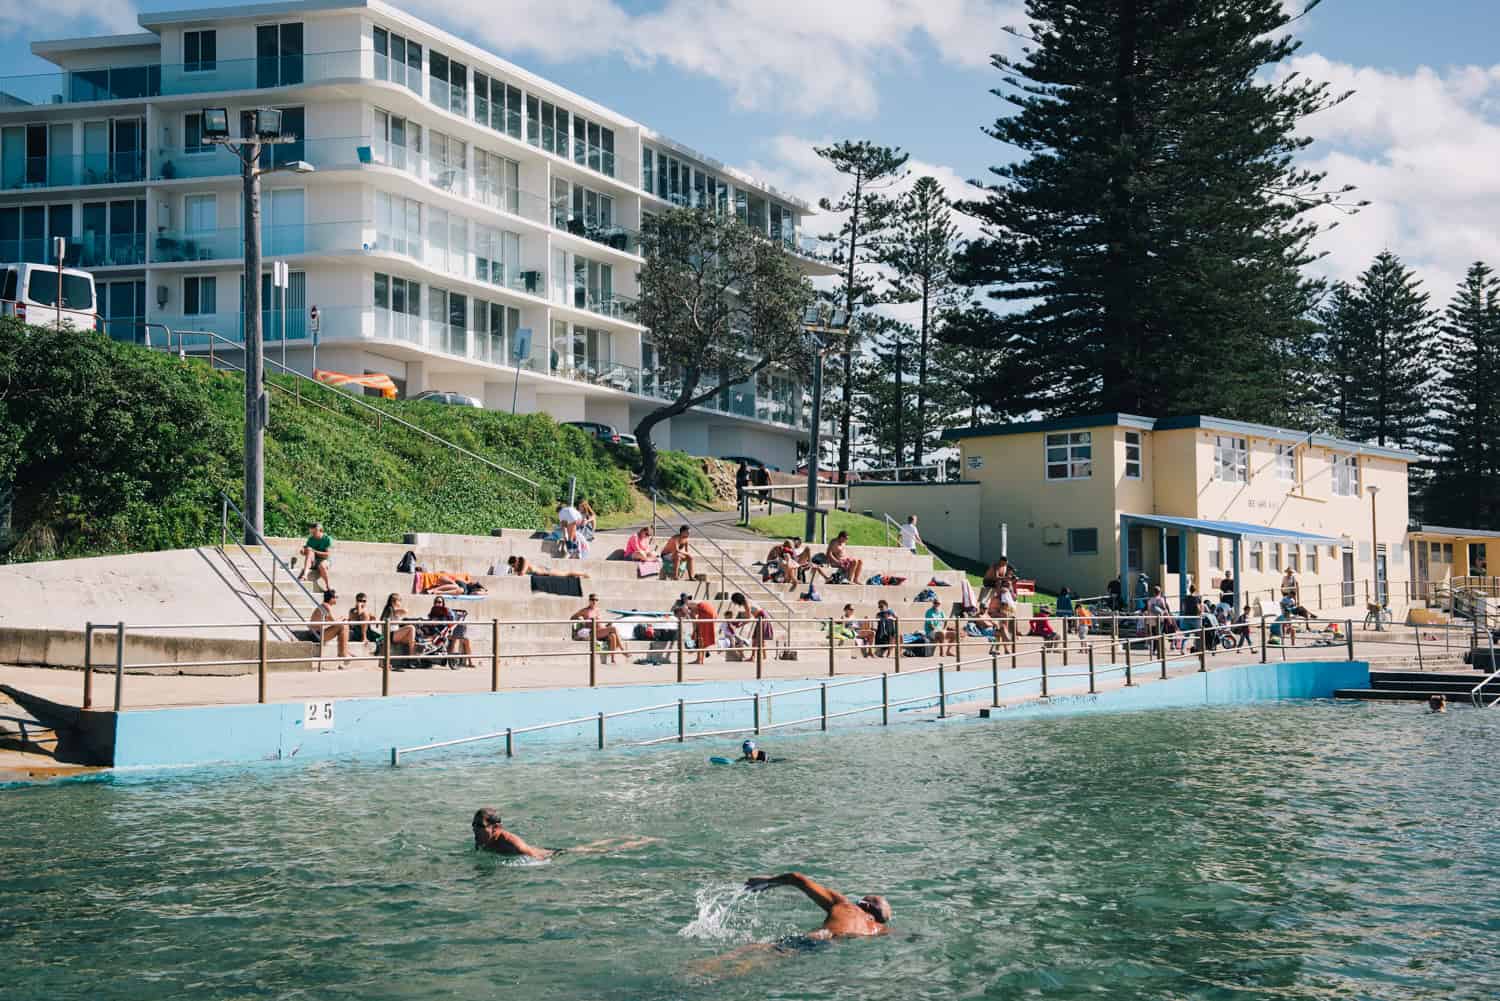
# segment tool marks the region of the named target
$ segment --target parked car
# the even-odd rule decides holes
[[[638,440],[636,435],[628,433],[622,432],[618,434],[619,442],[622,446],[638,447]]]
[[[468,395],[452,392],[433,390],[427,390],[410,397],[412,400],[483,409],[481,401]]]
[[[597,422],[585,421],[568,421],[562,423],[566,426],[576,427],[599,440],[611,444],[622,444],[622,437],[616,429],[609,425]]]
[[[93,276],[87,271],[65,268],[61,272],[62,300],[60,314],[58,310],[59,270],[54,266],[39,264],[18,263],[0,266],[0,315],[13,316],[34,325],[61,328],[86,330],[98,328],[98,310]]]

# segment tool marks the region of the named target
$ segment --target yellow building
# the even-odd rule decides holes
[[[952,489],[978,489],[976,552],[963,554],[987,561],[1005,552],[1021,572],[1051,589],[1066,586],[1083,595],[1102,595],[1123,566],[1126,595],[1138,597],[1140,574],[1172,596],[1185,593],[1190,579],[1207,595],[1230,573],[1244,598],[1277,596],[1285,569],[1296,571],[1304,604],[1311,608],[1348,607],[1360,616],[1375,597],[1404,608],[1411,592],[1408,538],[1408,466],[1420,457],[1415,453],[1287,429],[1200,416],[1159,419],[1125,414],[1100,415],[954,429],[942,436],[960,447],[965,481]]]

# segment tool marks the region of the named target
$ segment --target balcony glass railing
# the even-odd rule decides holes
[[[372,225],[363,221],[348,221],[309,224],[265,225],[261,226],[261,253],[264,258],[287,256],[304,253],[359,252],[366,247]],[[243,230],[236,227],[212,230],[161,230],[153,237],[151,256],[154,263],[173,263],[195,261],[238,260],[244,255]]]
[[[575,304],[591,312],[615,319],[638,322],[638,300],[632,297],[616,293],[605,296],[585,296],[580,303],[575,297]]]
[[[139,151],[127,153],[107,153],[60,155],[26,158],[0,166],[0,188],[7,190],[50,187],[140,182],[145,179],[145,156]]]
[[[144,263],[146,242],[144,234],[120,234],[109,236],[90,233],[81,238],[69,236],[64,266],[90,268],[116,266],[138,266]],[[0,240],[0,261],[13,262],[53,263],[50,238],[37,237]]]
[[[627,253],[640,254],[640,239],[638,231],[613,223],[600,223],[574,214],[569,200],[563,199],[552,202],[551,223],[554,228]]]
[[[373,54],[358,50],[179,64],[148,64],[19,76],[0,77],[0,107],[19,105],[43,105],[114,100],[132,100],[165,95],[181,95],[287,86],[329,79],[372,77]]]
[[[353,140],[309,140],[310,148],[320,142],[333,143],[354,143],[358,162],[378,164],[400,170],[441,190],[476,201],[515,216],[542,223],[547,221],[547,202],[536,194],[503,186],[492,176],[472,173],[460,165],[448,163],[404,146],[381,140],[362,139]],[[322,166],[314,159],[314,166]]]

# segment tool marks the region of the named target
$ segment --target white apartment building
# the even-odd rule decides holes
[[[275,163],[308,162],[314,174],[270,173],[262,179],[263,316],[268,355],[307,372],[314,367],[308,308],[319,307],[316,367],[348,374],[386,373],[406,396],[432,389],[466,393],[490,406],[629,428],[674,390],[672,372],[630,310],[638,289],[638,235],[643,217],[675,203],[732,213],[793,252],[809,275],[828,274],[799,230],[810,206],[378,0],[302,0],[291,3],[142,14],[140,34],[33,42],[32,51],[60,67],[58,72],[0,79],[0,261],[50,261],[50,236],[68,238],[68,263],[94,271],[107,328],[115,338],[138,338],[148,322],[241,338],[242,200],[239,160],[202,139],[201,109],[225,107],[234,132],[243,111],[267,107],[283,111],[283,130],[299,140],[270,150]],[[658,428],[657,443],[702,455],[745,454],[791,469],[808,420],[804,387],[786,374],[769,372]],[[284,295],[270,288],[272,261],[286,261],[291,279]]]

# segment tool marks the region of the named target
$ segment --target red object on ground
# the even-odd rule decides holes
[[[1028,579],[1017,579],[1015,583],[1015,591],[1016,595],[1036,594],[1036,581]]]

